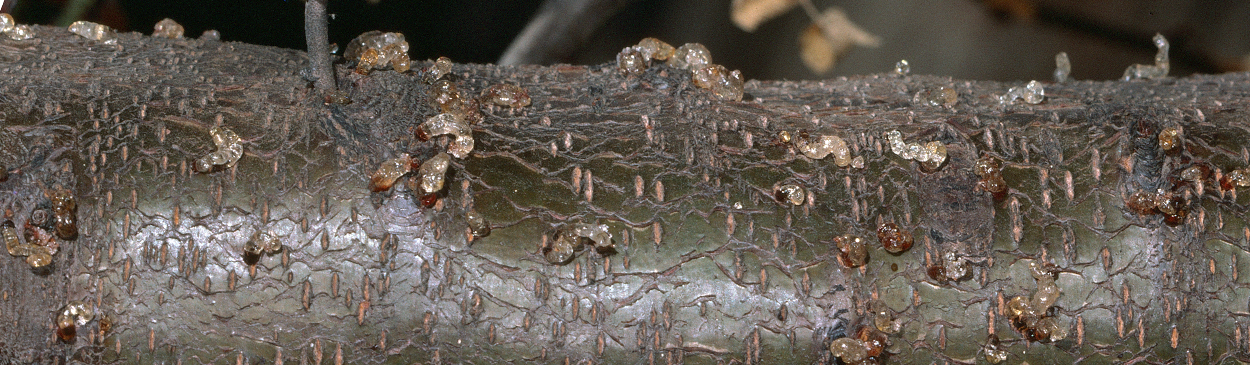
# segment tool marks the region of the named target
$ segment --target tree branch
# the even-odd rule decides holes
[[[694,361],[756,363],[829,363],[828,341],[874,322],[866,310],[875,298],[902,321],[889,362],[975,362],[992,330],[1013,361],[1106,363],[1138,358],[1155,363],[1246,361],[1240,309],[1249,195],[1221,187],[1220,177],[1247,166],[1249,74],[1231,74],[1148,81],[1047,84],[1044,103],[1000,105],[997,97],[1014,85],[926,76],[875,75],[805,82],[749,81],[745,102],[723,102],[691,84],[688,72],[657,64],[638,76],[623,77],[613,65],[556,67],[457,65],[452,70],[465,99],[503,81],[526,88],[534,103],[523,109],[482,106],[472,155],[452,162],[445,189],[428,209],[406,176],[388,192],[369,193],[369,176],[384,160],[406,154],[420,161],[445,150],[446,139],[419,140],[412,128],[437,112],[419,75],[379,71],[343,80],[352,103],[329,105],[298,76],[306,55],[297,51],[234,43],[121,35],[117,46],[92,43],[59,28],[37,27],[37,41],[0,41],[0,161],[11,170],[0,197],[7,218],[24,230],[56,186],[71,190],[77,201],[78,239],[60,244],[50,270],[32,271],[20,257],[0,257],[0,357],[26,363],[283,362],[605,362]],[[1002,304],[1014,296],[1031,296],[1037,286],[1026,272],[1035,259],[1057,267],[1059,295],[1053,317],[1069,334],[1057,343],[1028,343],[1013,327]],[[557,231],[577,223],[607,224],[617,247],[613,254],[583,250],[566,266],[547,264],[540,249]],[[807,157],[779,135],[839,135],[865,163],[861,169]],[[226,126],[241,137],[244,155],[233,167],[207,174],[194,173],[187,163],[216,150],[208,130]],[[935,173],[895,154],[881,136],[897,129],[907,143],[943,142],[949,158]],[[82,300],[101,312],[69,344],[53,338],[53,314],[70,300]],[[1170,226],[1159,213],[1124,210],[1126,196],[1163,189],[1179,198],[1184,217]],[[999,201],[981,189],[972,165],[985,156],[1001,159],[1007,189]],[[872,237],[882,222],[894,222],[915,236],[915,247],[896,256],[885,252]],[[871,242],[867,266],[843,268],[832,240],[843,233]],[[280,237],[282,251],[244,264],[241,249],[258,231]],[[970,261],[970,275],[952,284],[926,274],[949,253]],[[495,228],[489,237],[470,239],[465,215],[478,211]],[[788,183],[811,193],[797,205],[776,200],[776,189]],[[926,97],[942,86],[957,91],[957,105],[931,106]],[[1180,127],[1180,148],[1159,148],[1159,131]]]

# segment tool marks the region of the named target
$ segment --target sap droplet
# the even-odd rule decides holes
[[[9,38],[13,40],[20,41],[32,39],[36,37],[36,34],[30,26],[24,24],[20,24],[14,26],[10,31],[6,32]]]
[[[475,211],[470,211],[466,213],[466,221],[471,235],[476,238],[481,238],[489,236],[491,232],[491,225],[481,214]]]
[[[451,157],[446,153],[440,153],[420,164],[418,174],[420,181],[420,188],[424,194],[435,194],[442,190],[446,173],[449,166]]]
[[[974,164],[974,171],[981,179],[977,184],[978,188],[992,194],[995,200],[1001,200],[1005,198],[1007,191],[1007,185],[1002,175],[1002,170],[1001,163],[996,159],[988,156],[979,159]]]
[[[170,18],[165,18],[155,24],[152,36],[156,37],[174,39],[178,39],[184,37],[184,27]]]
[[[54,215],[54,230],[59,238],[63,240],[73,240],[77,238],[78,234],[76,222],[77,207],[74,197],[70,191],[63,189],[54,189],[51,193],[50,199]]]
[[[260,247],[252,240],[248,240],[245,244],[243,248],[243,260],[245,264],[249,266],[256,265],[259,261],[262,255],[262,251]]]
[[[905,159],[915,159],[922,162],[928,160],[928,155],[925,150],[922,146],[918,144],[913,143],[907,145],[907,148],[901,156]]]
[[[1019,332],[1029,341],[1057,341],[1062,339],[1066,336],[1067,330],[1056,324],[1051,309],[1061,293],[1047,265],[1035,261],[1030,263],[1030,270],[1037,281],[1038,287],[1030,301],[1023,296],[1014,296],[1007,304],[1007,313],[1013,328]]]
[[[968,266],[966,258],[952,251],[943,253],[942,260],[943,273],[944,277],[943,281],[947,281],[954,282],[959,281],[966,277],[968,273]]]
[[[400,73],[408,71],[410,67],[410,61],[408,55],[409,46],[403,34],[392,32],[370,31],[361,34],[350,42],[346,48],[344,55],[346,59],[356,62],[355,72],[367,75],[373,70],[379,70],[392,69]]]
[[[634,48],[638,50],[645,59],[650,60],[667,60],[675,54],[675,49],[671,45],[656,38],[647,37],[641,40]]]
[[[84,302],[75,300],[76,301],[71,301],[64,307],[64,313],[68,314],[74,318],[75,322],[78,326],[83,326],[85,325],[95,318],[95,312],[86,304]]]
[[[438,201],[438,197],[437,194],[426,194],[428,195],[420,196],[419,200],[422,206],[426,208],[431,208],[435,206]]]
[[[643,73],[647,68],[647,60],[638,50],[633,47],[625,47],[616,55],[617,67],[624,75],[635,75]]]
[[[59,339],[66,342],[72,342],[76,336],[78,327],[84,326],[94,318],[94,311],[81,301],[71,301],[58,312],[56,319],[56,333]]]
[[[697,87],[709,90],[720,100],[737,101],[741,101],[743,95],[744,83],[741,73],[737,70],[729,71],[724,67],[720,65],[709,65],[707,66],[695,68],[692,74],[692,79]]]
[[[894,68],[895,74],[899,76],[905,76],[909,75],[910,71],[911,71],[910,66],[908,61],[904,59],[897,62]]]
[[[1056,318],[1052,317],[1046,317],[1038,320],[1034,326],[1036,331],[1040,333],[1048,333],[1048,340],[1051,342],[1055,342],[1065,339],[1068,333],[1068,327],[1060,324]]]
[[[852,159],[850,166],[854,168],[859,169],[861,169],[865,167],[865,160],[863,156],[857,156]]]
[[[1044,311],[1054,305],[1061,293],[1053,280],[1038,280],[1039,285],[1037,291],[1035,291],[1031,305],[1035,308]]]
[[[1170,225],[1175,226],[1184,221],[1187,216],[1188,210],[1188,204],[1182,196],[1178,194],[1173,194],[1169,192],[1160,193],[1158,200],[1158,209],[1164,216],[1164,222]]]
[[[894,130],[893,131],[887,132],[886,135],[887,140],[893,153],[901,156],[903,152],[907,147],[906,143],[902,141],[901,132]]]
[[[1010,103],[1017,99],[1023,100],[1025,103],[1032,104],[1039,104],[1044,100],[1045,96],[1044,87],[1039,83],[1036,80],[1031,81],[1023,87],[1011,87],[1006,94],[1000,96],[1000,102],[1005,103]]]
[[[452,135],[455,139],[448,147],[448,152],[458,158],[463,159],[474,149],[474,140],[472,136],[472,130],[469,126],[463,119],[463,115],[450,113],[442,113],[428,119],[423,124],[419,126],[420,132],[430,137],[446,134]]]
[[[558,231],[542,252],[550,264],[560,265],[568,263],[582,247],[589,243],[598,251],[605,254],[614,252],[615,246],[611,235],[608,231],[609,227],[603,224],[590,224],[580,223]]]
[[[1056,276],[1056,271],[1052,264],[1044,263],[1037,260],[1034,260],[1029,262],[1028,266],[1030,270],[1030,273],[1034,279],[1039,281],[1039,282],[1048,280],[1053,282]]]
[[[9,32],[15,28],[16,24],[15,19],[11,15],[7,13],[0,13],[0,33],[5,33]]]
[[[608,251],[615,248],[614,244],[612,240],[612,235],[608,232],[609,226],[602,224],[578,224],[573,227],[572,232],[575,235],[589,240],[594,243],[595,248],[601,251]]]
[[[778,187],[774,194],[777,201],[784,203],[789,203],[796,206],[801,205],[806,201],[806,190],[800,186],[792,184],[786,184]]]
[[[3,239],[8,252],[11,256],[18,257],[25,257],[31,255],[32,247],[28,244],[21,243],[17,230],[12,221],[5,220],[0,226],[0,239]]]
[[[400,177],[411,171],[412,160],[410,156],[405,154],[405,155],[383,162],[375,173],[371,175],[370,182],[370,189],[374,192],[380,192],[389,190]]]
[[[243,260],[245,264],[251,266],[257,264],[263,255],[274,254],[282,250],[282,246],[278,238],[270,232],[261,230],[254,233],[252,237],[244,244],[243,251]]]
[[[41,268],[49,265],[52,261],[52,256],[47,250],[40,246],[31,246],[31,254],[26,259],[26,263],[33,268]]]
[[[427,83],[432,83],[441,79],[446,75],[450,73],[453,65],[451,60],[446,57],[438,57],[430,67],[425,70],[424,76],[423,80]]]
[[[1228,181],[1229,185],[1239,187],[1246,187],[1250,186],[1250,169],[1237,169],[1230,172],[1223,178]]]
[[[1126,69],[1121,80],[1126,81],[1136,79],[1153,79],[1166,77],[1169,72],[1170,67],[1169,56],[1169,43],[1162,35],[1157,33],[1153,38],[1153,42],[1157,48],[1154,65],[1134,64]]]
[[[1009,300],[1007,305],[1008,311],[1008,316],[1017,317],[1028,314],[1035,314],[1036,312],[1027,299],[1022,296],[1015,296]]]
[[[1070,62],[1066,52],[1060,52],[1055,56],[1056,68],[1054,72],[1054,78],[1056,83],[1064,83],[1068,81],[1071,68]]]
[[[104,25],[87,21],[76,21],[68,27],[69,31],[73,33],[88,39],[106,44],[116,44],[117,38],[113,29]]]
[[[669,58],[667,62],[670,66],[681,69],[694,70],[712,64],[711,54],[706,47],[698,43],[687,43],[675,50],[673,57]]]
[[[1130,195],[1125,202],[1126,206],[1135,212],[1140,215],[1149,215],[1157,212],[1158,204],[1158,194],[1152,192],[1138,191]]]
[[[881,355],[882,353],[889,344],[889,339],[885,334],[876,330],[870,326],[860,326],[855,333],[855,338],[859,340],[865,347],[867,356],[871,358]]]
[[[205,41],[221,41],[221,36],[220,32],[214,29],[210,29],[205,31],[200,35],[199,39]]]
[[[508,84],[495,84],[483,91],[481,95],[482,99],[500,106],[519,108],[531,105],[531,100],[527,91],[523,88],[519,86]]]
[[[281,251],[282,247],[281,243],[277,236],[265,230],[262,230],[255,232],[251,239],[252,244],[258,252],[268,254],[275,254]]]
[[[1201,165],[1193,165],[1181,171],[1180,176],[1183,180],[1192,182],[1196,182],[1202,179],[1206,174],[1206,172]]]
[[[240,137],[230,129],[223,127],[216,127],[210,130],[210,135],[217,150],[204,156],[197,160],[194,166],[198,172],[207,173],[219,168],[229,168],[234,166],[244,153]]]
[[[439,108],[444,113],[454,114],[463,116],[465,113],[464,102],[455,83],[450,80],[444,79],[440,79],[433,82],[428,92],[431,106]]]
[[[899,254],[906,251],[912,247],[914,241],[911,233],[903,230],[896,224],[892,222],[881,223],[877,230],[877,236],[886,251],[892,254]]]
[[[1158,136],[1160,147],[1166,151],[1170,151],[1179,146],[1181,140],[1180,136],[1181,130],[1177,127],[1168,127],[1161,131]]]
[[[856,364],[862,361],[868,356],[866,346],[860,341],[848,337],[845,337],[833,340],[829,347],[831,355],[841,359],[844,363],[851,364]]]
[[[835,164],[840,167],[845,167],[849,165],[851,161],[850,151],[846,142],[841,137],[830,135],[811,136],[806,133],[800,133],[800,135],[792,139],[795,147],[807,157],[815,159],[822,159],[831,154],[833,155]]]
[[[902,322],[895,318],[892,310],[883,302],[879,300],[875,300],[869,303],[868,308],[872,316],[874,327],[880,332],[889,334],[898,332],[901,328]]]
[[[945,87],[940,87],[925,92],[924,102],[931,106],[937,106],[952,107],[956,105],[958,101],[958,93],[953,88]]]
[[[847,234],[834,238],[835,244],[839,251],[838,259],[841,264],[849,268],[856,268],[864,265],[868,259],[868,253],[867,246],[862,238],[854,235]]]
[[[543,248],[543,253],[548,262],[554,265],[562,265],[567,263],[573,259],[575,250],[580,246],[577,238],[562,231],[556,233],[547,246]]]
[[[984,347],[986,361],[995,365],[1007,360],[1008,356],[1008,352],[1004,350],[1000,349],[998,340],[996,335],[990,335],[990,339]]]
[[[985,178],[997,174],[1001,174],[1002,169],[1001,164],[997,159],[990,157],[984,157],[977,160],[974,165],[974,172],[980,177]]]
[[[25,227],[24,234],[25,240],[31,249],[30,253],[34,254],[35,252],[44,251],[51,255],[55,255],[59,250],[59,242],[41,226],[36,226],[29,220]],[[46,226],[50,227],[53,225],[51,216],[49,214]],[[32,213],[32,218],[36,215]]]
[[[922,166],[926,171],[931,172],[936,171],[941,168],[947,157],[947,149],[944,143],[937,141],[929,141],[924,147],[925,151],[927,151],[928,157],[928,161],[920,161]]]
[[[915,143],[909,144],[904,142],[899,131],[895,130],[886,133],[886,138],[892,152],[903,158],[908,160],[915,159],[925,171],[932,172],[937,171],[945,161],[947,157],[947,150],[944,144],[939,141],[931,141],[922,145]]]
[[[77,326],[73,317],[63,312],[59,313],[56,319],[56,334],[61,341],[70,342],[75,339],[77,331]]]

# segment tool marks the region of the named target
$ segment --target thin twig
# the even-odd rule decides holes
[[[331,61],[328,40],[328,28],[326,10],[326,0],[305,0],[305,18],[307,50],[307,55],[312,76],[315,78],[314,85],[317,90],[327,91],[336,89],[335,77]]]

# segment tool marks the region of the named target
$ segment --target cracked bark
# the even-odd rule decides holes
[[[478,147],[468,159],[454,160],[447,188],[434,208],[422,209],[405,181],[390,193],[369,194],[368,175],[384,160],[406,152],[423,159],[441,150],[447,140],[416,141],[411,128],[433,114],[418,75],[375,72],[365,77],[340,68],[338,76],[354,103],[327,106],[298,74],[307,64],[303,52],[233,43],[156,39],[123,33],[117,46],[94,44],[60,29],[39,27],[35,42],[0,41],[0,160],[12,174],[0,187],[0,205],[20,227],[53,186],[69,187],[78,199],[79,239],[63,243],[50,272],[33,272],[17,257],[0,260],[0,357],[18,362],[153,363],[288,362],[332,363],[415,362],[721,362],[766,363],[827,362],[826,341],[869,320],[862,313],[869,299],[881,300],[904,321],[888,362],[978,362],[986,336],[995,332],[1014,361],[1044,363],[1137,361],[1156,363],[1247,361],[1246,303],[1247,194],[1221,190],[1213,175],[1196,184],[1176,179],[1181,170],[1199,163],[1224,173],[1247,165],[1247,74],[1231,74],[1136,82],[1080,82],[1047,86],[1047,101],[1038,105],[998,105],[996,97],[1014,85],[935,77],[874,75],[817,82],[748,82],[745,102],[720,102],[692,86],[686,73],[657,64],[641,76],[623,78],[612,66],[455,66],[462,92],[472,96],[494,83],[507,82],[527,87],[535,103],[526,109],[483,108],[484,120],[473,128]],[[1071,333],[1058,343],[1025,343],[1004,317],[1003,301],[1035,289],[1026,264],[1040,258],[1061,268],[1057,317]],[[564,267],[545,264],[539,246],[563,225],[580,222],[609,224],[619,250],[610,256],[585,251]],[[845,270],[836,261],[831,238],[846,232],[872,238],[877,224],[894,221],[916,234],[917,246],[896,257],[874,245],[864,269]],[[776,140],[781,130],[841,135],[867,163],[865,169],[837,168],[829,161],[807,159]],[[1176,226],[1123,210],[1125,196],[1140,189],[1171,189],[1187,197],[1188,219]],[[224,124],[243,137],[246,152],[235,168],[211,174],[193,174],[186,164],[213,149],[207,130]],[[945,168],[931,175],[888,151],[880,135],[897,128],[908,142],[945,141],[951,153]],[[105,332],[95,320],[71,343],[57,342],[51,326],[55,311],[71,299],[89,302],[112,324]],[[984,154],[1002,158],[1010,191],[1000,202],[975,189],[971,163]],[[950,249],[975,260],[969,279],[948,285],[927,278],[924,267]],[[280,236],[285,249],[252,267],[242,264],[241,247],[258,229]],[[814,193],[801,207],[776,203],[772,188],[797,183]],[[1159,129],[1183,126],[1183,151],[1169,154],[1152,147]],[[464,215],[470,208],[483,214],[495,228],[487,238],[468,240]],[[927,106],[916,97],[943,85],[960,92],[954,108]]]

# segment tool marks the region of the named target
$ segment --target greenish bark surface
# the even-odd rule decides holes
[[[892,308],[904,325],[891,339],[889,363],[983,363],[986,337],[995,332],[1013,363],[1235,363],[1249,360],[1247,251],[1246,194],[1221,190],[1214,174],[1198,183],[1178,181],[1179,171],[1199,163],[1224,173],[1248,165],[1250,76],[1239,74],[1128,82],[1078,82],[1047,86],[1045,103],[1001,105],[996,98],[1014,84],[960,81],[942,77],[877,75],[817,82],[747,82],[744,102],[722,102],[692,85],[686,72],[656,64],[642,76],[625,77],[609,66],[507,67],[459,64],[454,70],[467,97],[501,81],[528,88],[534,105],[520,109],[483,107],[473,154],[453,161],[447,186],[434,208],[423,208],[405,180],[389,193],[369,193],[369,176],[382,161],[407,152],[423,159],[443,150],[446,138],[418,141],[412,128],[434,114],[420,75],[379,71],[363,77],[341,67],[337,77],[354,102],[329,106],[298,73],[308,62],[298,51],[231,43],[157,39],[122,33],[119,46],[94,44],[60,29],[38,27],[36,41],[0,41],[0,160],[11,174],[0,186],[0,205],[19,228],[57,186],[71,189],[77,199],[80,237],[62,244],[50,270],[32,271],[20,258],[0,256],[0,357],[15,363],[802,363],[827,362],[830,336],[872,322],[863,311],[873,298]],[[1026,266],[1039,258],[1061,269],[1056,318],[1070,333],[1057,343],[1029,343],[1010,327],[1003,302],[1037,288]],[[583,251],[569,265],[548,265],[539,249],[560,227],[577,223],[607,223],[618,248],[612,255]],[[779,131],[841,135],[866,162],[865,168],[840,168],[827,160],[811,160],[778,140]],[[1126,195],[1158,188],[1186,196],[1187,218],[1177,226],[1123,209]],[[236,167],[209,174],[193,173],[187,164],[214,149],[207,130],[226,125],[243,139],[245,153]],[[951,153],[945,167],[932,174],[890,152],[881,135],[899,129],[907,142],[944,141]],[[72,343],[58,341],[52,329],[56,311],[69,300],[84,300],[100,312]],[[1002,159],[1009,192],[1000,202],[978,189],[971,164],[984,154]],[[943,284],[926,276],[927,265],[951,250],[974,261],[967,280]],[[866,267],[849,270],[838,264],[832,238],[850,232],[872,243]],[[892,256],[876,244],[875,229],[880,222],[897,222],[916,236],[915,248]],[[259,230],[279,235],[285,248],[251,268],[242,261],[242,245]],[[772,193],[779,184],[799,184],[812,193],[804,205],[779,204]],[[464,215],[470,209],[482,213],[495,229],[485,238],[469,240]],[[1183,150],[1168,154],[1156,147],[1160,129],[1182,126]],[[922,95],[943,86],[956,89],[960,102],[952,108],[926,105]]]

